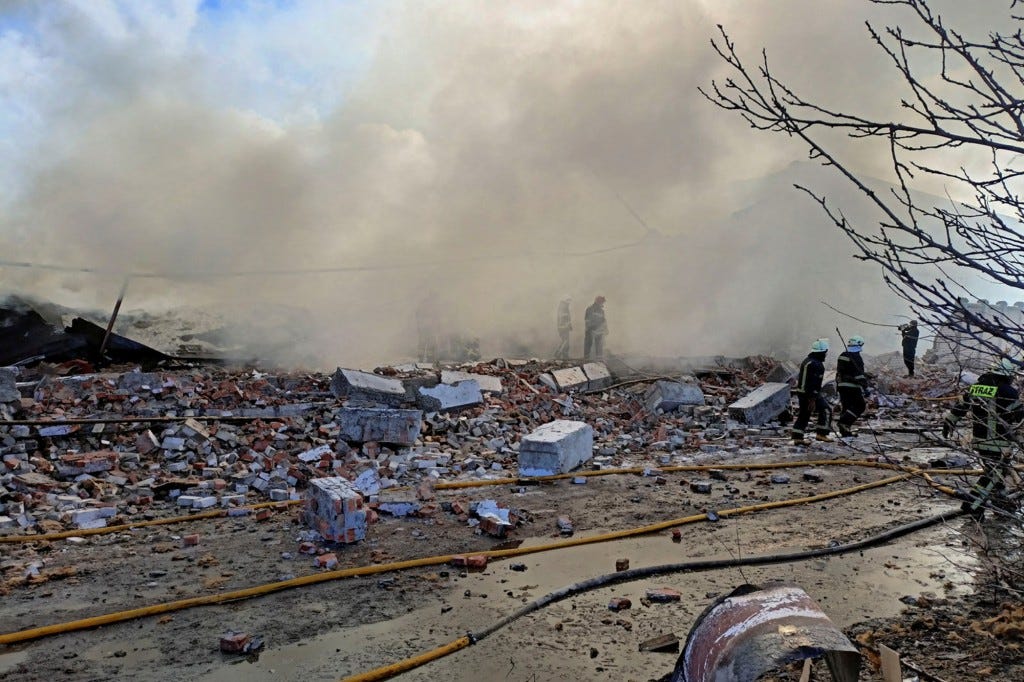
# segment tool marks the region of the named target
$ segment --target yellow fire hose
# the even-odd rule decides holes
[[[958,510],[929,517],[895,527],[864,539],[836,546],[793,552],[715,560],[693,560],[685,562],[639,568],[598,576],[567,586],[536,599],[488,627],[468,634],[450,643],[413,657],[366,672],[345,677],[341,682],[373,682],[384,680],[443,657],[484,639],[522,617],[533,613],[555,602],[614,584],[671,573],[704,571],[744,566],[756,566],[805,560],[866,549],[950,519],[964,513]]]
[[[494,479],[478,481],[464,481],[439,483],[434,486],[435,490],[451,490],[521,483],[528,484],[550,482],[572,478],[630,474],[641,474],[649,470],[664,473],[709,471],[714,469],[727,470],[767,470],[821,466],[858,466],[916,473],[919,470],[888,463],[842,459],[766,463],[699,465],[680,465],[656,467],[635,467],[588,471],[539,477]],[[229,508],[208,512],[135,522],[92,529],[84,529],[32,535],[0,535],[0,544],[42,542],[77,537],[100,535],[153,526],[168,525],[229,516]],[[300,504],[302,500],[258,503],[236,507],[236,509],[251,509],[270,508],[281,509]],[[943,470],[947,473],[971,474],[976,472]],[[393,488],[389,490],[401,490],[405,488]]]
[[[455,555],[441,555],[384,564],[334,570],[222,593],[173,601],[4,634],[0,635],[0,646],[30,641],[52,635],[76,631],[206,605],[219,604],[256,597],[292,588],[359,576],[372,575],[417,567],[441,565],[450,562]],[[514,557],[642,535],[678,526],[708,520],[708,514],[697,514],[620,531],[615,531],[585,538],[576,538],[535,546],[477,552],[472,553],[494,558]],[[799,498],[763,503],[716,511],[720,518],[818,502],[861,492],[911,478],[914,473],[902,473],[895,476],[835,491]]]

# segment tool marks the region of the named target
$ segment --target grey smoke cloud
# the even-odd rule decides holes
[[[863,2],[759,1],[547,2],[496,3],[458,0],[444,3],[398,2],[383,4],[359,28],[366,62],[333,106],[305,116],[301,98],[319,98],[313,76],[354,67],[326,41],[345,39],[344,18],[312,11],[291,17],[288,41],[267,25],[291,72],[278,73],[263,56],[254,62],[251,89],[238,84],[255,40],[234,38],[220,55],[203,34],[192,4],[166,16],[125,10],[102,21],[67,6],[43,3],[34,15],[45,45],[59,55],[41,77],[50,84],[36,100],[45,132],[31,148],[18,148],[20,190],[0,221],[0,246],[18,259],[75,264],[109,270],[180,273],[177,277],[133,282],[127,306],[218,305],[260,321],[262,306],[289,306],[309,311],[288,361],[324,365],[380,362],[413,352],[413,310],[430,290],[459,330],[480,336],[486,350],[525,349],[544,355],[555,348],[554,311],[561,294],[573,293],[578,334],[584,308],[598,292],[608,296],[611,350],[663,354],[752,352],[796,338],[826,336],[831,318],[816,302],[820,297],[838,300],[880,316],[900,311],[898,306],[866,306],[881,290],[811,204],[797,195],[779,197],[787,184],[755,180],[797,159],[803,151],[745,129],[741,121],[710,106],[696,91],[722,70],[707,42],[723,22],[749,55],[766,44],[774,63],[806,88],[842,104],[884,107],[893,104],[881,57],[872,50],[860,22],[882,11]],[[115,295],[121,278],[6,271],[8,286],[46,297],[106,307]],[[350,267],[352,272],[296,276],[199,277],[210,271],[262,271]],[[277,117],[246,106],[265,92]],[[629,203],[655,232],[646,232],[618,197]],[[337,34],[303,17],[337,20]],[[302,31],[309,31],[309,64],[303,64]]]

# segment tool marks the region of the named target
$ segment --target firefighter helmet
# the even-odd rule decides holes
[[[811,353],[826,352],[829,350],[829,344],[828,339],[824,338],[819,338],[812,344],[811,349]]]
[[[864,346],[865,342],[862,336],[856,335],[849,338],[847,344],[848,348],[852,351],[858,351]]]

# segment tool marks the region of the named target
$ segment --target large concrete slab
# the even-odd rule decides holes
[[[606,388],[612,385],[613,381],[611,373],[605,363],[601,362],[592,362],[583,364],[582,369],[588,380],[588,390],[598,390]]]
[[[307,525],[318,533],[325,539],[332,542],[352,543],[365,539],[367,528],[366,510],[363,506],[363,498],[356,488],[344,477],[331,477],[311,480],[306,493],[306,501],[303,517]]]
[[[592,427],[584,422],[564,420],[557,420],[539,427],[521,440],[518,456],[520,476],[545,476],[569,472],[592,457],[594,432]]]
[[[453,384],[457,382],[468,380],[475,380],[483,392],[488,393],[501,394],[503,391],[503,386],[500,378],[495,376],[452,370],[442,370],[441,375],[441,381],[446,384]]]
[[[333,395],[338,399],[359,400],[378,403],[393,407],[397,407],[407,403],[409,399],[403,381],[357,370],[338,368],[332,378],[330,389]]]
[[[589,385],[589,380],[582,367],[571,367],[568,368],[552,370],[550,374],[554,381],[559,391],[566,392],[577,390],[586,390]]]
[[[744,423],[752,425],[760,425],[772,420],[788,408],[790,404],[790,385],[786,382],[765,383],[728,407],[730,417]]]
[[[374,441],[402,445],[413,445],[419,437],[424,413],[418,410],[379,408],[346,408],[337,410],[334,421],[339,425],[339,438],[352,442],[363,442]]]
[[[676,382],[664,380],[654,382],[645,393],[645,404],[648,410],[652,411],[672,412],[685,405],[705,405],[705,397],[699,385],[691,383]]]
[[[453,411],[481,404],[483,399],[480,386],[476,380],[465,380],[452,384],[442,383],[432,387],[422,387],[418,389],[417,401],[419,406],[426,411]]]

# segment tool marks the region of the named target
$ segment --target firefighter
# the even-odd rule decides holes
[[[837,385],[842,411],[838,423],[838,431],[841,437],[850,437],[856,435],[852,426],[865,411],[868,388],[868,381],[861,352],[864,345],[863,337],[854,335],[848,340],[846,350],[837,358]]]
[[[908,377],[914,377],[915,362],[916,350],[920,335],[917,319],[912,319],[909,323],[900,326],[899,330],[902,336],[902,345],[903,359],[908,372]]]
[[[961,508],[979,520],[984,517],[984,509],[992,496],[997,504],[1007,502],[1003,494],[1005,487],[1004,476],[1012,471],[1013,454],[1011,448],[1016,439],[1016,430],[1024,419],[1024,411],[1018,390],[1011,383],[1016,370],[1016,364],[1008,358],[1002,358],[992,369],[981,376],[975,384],[970,387],[963,397],[945,416],[942,430],[943,438],[950,438],[959,420],[970,411],[972,426],[972,446],[980,458],[984,472],[966,496]]]
[[[828,339],[820,338],[813,343],[810,352],[801,364],[796,388],[794,390],[797,396],[799,406],[798,415],[792,430],[792,438],[795,445],[807,445],[804,435],[813,409],[817,413],[816,434],[816,441],[831,442],[831,409],[821,393],[824,371],[824,361],[829,349]]]
[[[602,359],[604,354],[604,340],[608,332],[604,309],[605,296],[597,296],[593,304],[586,309],[585,318],[584,360]]]
[[[556,322],[560,343],[554,355],[555,359],[559,359],[563,360],[569,358],[570,346],[570,333],[572,329],[570,308],[572,300],[571,296],[566,295],[560,302],[557,309]]]

